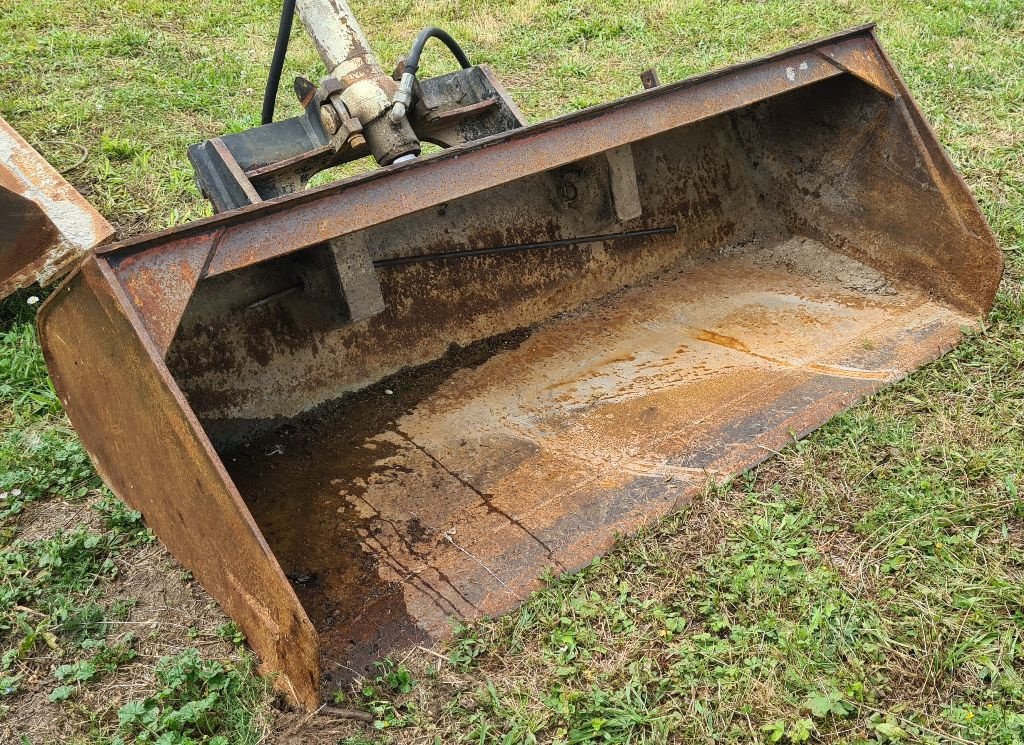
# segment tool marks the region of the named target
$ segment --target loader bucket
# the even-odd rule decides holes
[[[12,127],[0,117],[0,299],[34,284],[49,285],[71,272],[90,250],[113,234],[113,227]]]
[[[142,512],[156,534],[236,620],[281,687],[305,706],[380,657],[446,637],[452,620],[506,612],[535,590],[542,570],[573,571],[628,533],[681,505],[709,482],[749,468],[846,407],[948,350],[990,308],[1001,272],[1000,252],[981,214],[873,35],[864,28],[347,180],[101,249],[46,303],[40,323],[45,352],[60,398],[110,487]]]

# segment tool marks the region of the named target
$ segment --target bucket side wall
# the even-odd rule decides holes
[[[47,365],[63,405],[104,480],[114,493],[143,514],[147,524],[241,627],[266,669],[279,673],[274,683],[294,702],[313,709],[319,702],[319,638],[245,505],[181,393],[151,345],[103,260],[92,257],[47,299],[39,314],[40,335]]]
[[[762,194],[790,232],[815,238],[831,248],[848,254],[882,272],[889,280],[920,288],[955,308],[976,315],[989,309],[1001,272],[1000,252],[966,189],[950,187],[957,177],[941,149],[919,130],[906,97],[891,98],[852,76],[846,76],[756,105],[736,115],[737,130],[760,180]]]

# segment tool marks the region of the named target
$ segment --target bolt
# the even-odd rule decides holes
[[[338,130],[341,124],[340,118],[332,105],[326,104],[320,107],[320,120],[325,132],[329,135],[334,135]]]
[[[360,149],[366,145],[366,141],[364,136],[360,133],[355,133],[348,139],[348,145],[353,149]]]
[[[565,202],[572,202],[576,200],[578,196],[578,190],[575,184],[569,181],[564,181],[561,187],[561,195]]]

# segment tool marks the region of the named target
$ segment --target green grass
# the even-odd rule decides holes
[[[451,30],[475,60],[491,64],[533,121],[636,91],[639,71],[654,65],[664,80],[677,79],[871,20],[948,151],[976,194],[1008,257],[1007,278],[985,327],[949,356],[835,420],[754,472],[711,490],[682,513],[627,541],[583,572],[551,581],[515,614],[463,627],[443,655],[386,663],[377,677],[337,703],[370,711],[377,722],[342,742],[603,743],[722,742],[1024,742],[1024,299],[1024,3],[1019,0],[904,2],[625,2],[429,0],[354,5],[384,61],[397,59],[419,27],[434,22]],[[245,653],[200,654],[188,643],[158,657],[121,622],[133,618],[134,590],[121,584],[125,566],[150,545],[136,515],[105,495],[56,402],[35,339],[28,292],[0,306],[0,722],[31,723],[27,708],[66,722],[81,742],[258,742],[273,705]],[[184,154],[190,143],[255,125],[279,7],[269,0],[110,0],[90,6],[63,0],[0,4],[0,113],[64,169],[81,157],[68,141],[87,146],[87,160],[66,174],[127,236],[208,215]],[[314,50],[297,24],[284,77],[322,75]],[[334,721],[322,715],[307,725],[312,735],[339,740]],[[449,64],[442,51],[427,47],[425,73],[440,73]],[[278,107],[281,116],[298,112],[284,85]],[[238,630],[224,626],[215,636],[235,646]],[[119,680],[133,686],[96,703]]]

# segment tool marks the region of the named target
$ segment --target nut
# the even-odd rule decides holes
[[[335,94],[339,94],[343,92],[344,88],[341,82],[332,76],[328,76],[321,79],[320,87],[322,99],[326,100]]]

